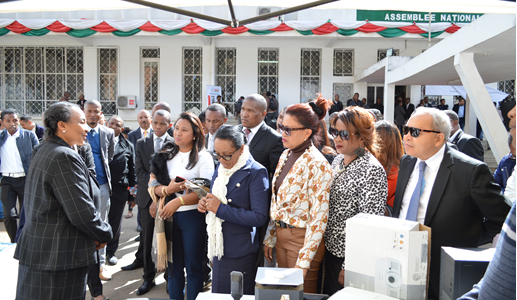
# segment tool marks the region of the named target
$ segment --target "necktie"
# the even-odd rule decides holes
[[[144,130],[144,137],[147,137],[147,130]]]
[[[419,175],[416,187],[411,197],[406,217],[406,220],[416,221],[417,220],[417,216],[420,199],[422,193],[424,189],[425,185],[424,172],[425,174],[426,163],[423,161],[419,163]]]
[[[161,148],[161,140],[163,139],[159,138],[156,138],[154,143],[154,147],[155,153],[159,151]]]
[[[251,130],[247,128],[244,128],[243,130],[248,141],[249,144],[249,135],[251,132]]]
[[[90,133],[92,136],[95,136],[96,132],[93,128],[92,130],[91,128]]]

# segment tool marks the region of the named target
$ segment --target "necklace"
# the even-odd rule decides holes
[[[183,153],[178,151],[178,153],[180,157],[181,163],[183,163],[185,158],[189,156],[189,153],[186,153],[184,157],[182,154]]]

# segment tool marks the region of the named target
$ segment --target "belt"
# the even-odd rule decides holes
[[[286,223],[282,221],[276,220],[275,219],[275,224],[277,227],[286,228],[298,228],[295,226],[293,226]]]
[[[17,178],[24,177],[26,176],[24,172],[20,172],[22,173],[2,173],[2,176],[5,177]]]

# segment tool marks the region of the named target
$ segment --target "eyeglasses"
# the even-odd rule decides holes
[[[285,136],[290,136],[292,131],[296,131],[308,129],[309,128],[292,128],[285,126],[281,125],[283,124],[278,124],[277,126],[281,133],[285,133],[287,135]]]
[[[232,158],[232,156],[241,148],[236,149],[231,155],[218,155],[218,154],[214,152],[212,155],[214,156],[214,158],[218,160],[222,158],[222,159],[226,161],[230,161]]]
[[[411,127],[406,126],[404,125],[402,129],[403,129],[403,136],[407,135],[409,132],[411,136],[415,138],[419,137],[420,133],[423,132],[437,133],[441,133],[442,132],[431,130],[427,130]]]
[[[349,131],[345,130],[339,131],[335,128],[330,128],[329,131],[330,135],[335,138],[339,137],[338,136],[343,140],[348,140],[350,139],[350,135],[359,135],[359,133],[350,133]]]

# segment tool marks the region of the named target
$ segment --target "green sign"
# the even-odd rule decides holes
[[[375,21],[405,22],[428,23],[431,15],[431,22],[442,22],[465,23],[469,23],[484,15],[482,14],[454,13],[432,13],[418,12],[400,11],[382,10],[378,11],[370,10],[357,10],[357,20],[360,21],[364,20]]]

